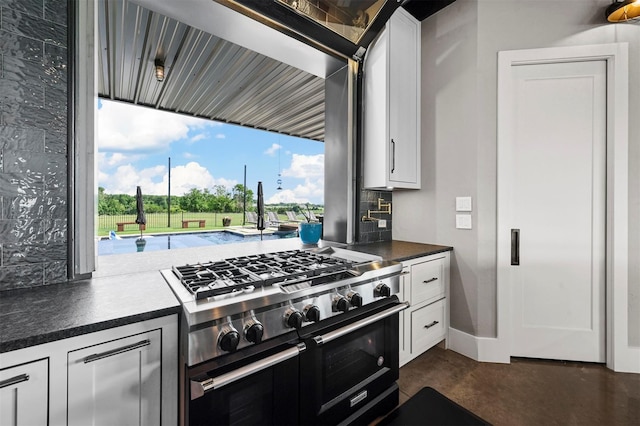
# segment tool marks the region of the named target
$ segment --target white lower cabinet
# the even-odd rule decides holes
[[[61,425],[175,425],[178,421],[178,355],[177,314],[117,327],[0,354],[0,385],[7,379],[29,376],[29,380],[7,385],[0,390],[0,425],[34,425],[38,424]]]
[[[160,424],[161,390],[161,330],[152,331],[72,351],[68,353],[68,377],[69,383],[68,410],[68,425],[151,425]]]
[[[0,369],[0,425],[6,426],[23,425],[47,425],[48,413],[48,359],[43,359]]]
[[[401,366],[405,364],[448,337],[449,321],[449,282],[450,252],[444,252],[403,262],[404,267],[399,296],[400,300],[410,302],[411,306],[400,315],[400,353],[399,357]]]

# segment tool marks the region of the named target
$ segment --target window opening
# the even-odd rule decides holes
[[[324,207],[324,143],[316,141],[207,120],[130,104],[99,99],[97,112],[98,168],[98,256],[251,241],[260,236],[251,214],[255,212],[258,180],[263,182],[266,209],[271,215],[265,234],[270,238],[282,238],[295,235],[295,227],[288,226],[289,233],[279,232],[282,226],[303,218],[300,210],[309,205],[315,214],[322,214]],[[141,188],[146,224],[136,224],[136,189]],[[269,176],[277,163],[279,179],[274,182]],[[287,179],[288,187],[282,188],[282,177]],[[144,238],[145,244],[135,242]]]

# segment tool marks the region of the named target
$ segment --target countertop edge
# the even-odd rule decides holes
[[[385,260],[388,260],[401,262],[445,252],[453,251],[455,249],[450,246],[395,240],[391,241],[370,243],[364,244],[354,244],[347,246],[348,249],[376,255],[381,257]]]
[[[427,252],[408,255],[396,258],[392,259],[400,262],[428,256],[446,252],[453,251],[453,247],[443,247],[443,248],[435,250],[427,251]]]
[[[122,326],[175,314],[180,314],[182,311],[180,305],[174,306],[117,318],[58,330],[42,334],[34,335],[23,338],[0,342],[0,353],[4,353],[65,339]]]

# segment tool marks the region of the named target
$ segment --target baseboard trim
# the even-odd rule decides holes
[[[640,347],[628,346],[622,353],[618,352],[615,357],[615,361],[613,367],[614,372],[632,373],[640,373]]]
[[[506,363],[510,363],[510,355],[503,347],[499,339],[473,336],[468,333],[449,327],[449,340],[448,345],[450,349],[463,355],[480,362]]]
[[[499,339],[495,338],[478,337],[450,327],[449,329],[447,345],[449,349],[480,362],[510,363],[510,355],[509,351]],[[619,353],[613,365],[606,365],[616,372],[633,373],[640,373],[640,347],[630,347],[626,348],[623,353]]]

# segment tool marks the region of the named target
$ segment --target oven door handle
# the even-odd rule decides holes
[[[314,337],[315,342],[319,345],[332,341],[352,332],[390,316],[400,312],[410,307],[410,302],[402,302],[400,304],[371,316],[325,334]]]
[[[306,348],[305,343],[299,343],[298,345],[237,369],[213,378],[208,378],[202,381],[194,380],[190,380],[191,393],[190,398],[192,400],[202,397],[208,391],[220,388],[243,378],[295,357],[302,353]]]

